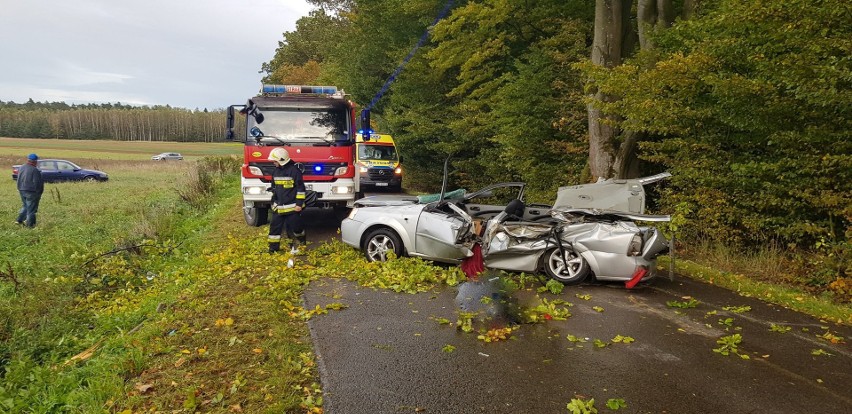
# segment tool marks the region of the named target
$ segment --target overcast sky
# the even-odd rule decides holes
[[[295,31],[295,22],[312,8],[302,0],[0,0],[0,101],[22,103],[31,98],[37,101],[63,101],[69,103],[93,103],[117,102],[136,105],[170,105],[174,107],[210,109],[223,108],[231,104],[242,103],[260,89],[261,63],[271,60],[284,31]]]

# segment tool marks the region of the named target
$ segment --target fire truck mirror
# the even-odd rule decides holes
[[[234,109],[234,105],[227,107],[227,118],[226,131],[226,135],[225,139],[228,141],[234,141],[234,134],[233,130],[234,126],[234,115],[235,117]]]

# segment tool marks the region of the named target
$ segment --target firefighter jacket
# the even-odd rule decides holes
[[[296,213],[295,206],[304,207],[306,194],[302,173],[295,163],[291,161],[283,166],[277,166],[272,173],[273,180],[272,195],[273,211],[279,214],[287,214]]]

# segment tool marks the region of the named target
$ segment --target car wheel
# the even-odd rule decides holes
[[[565,256],[564,260],[558,247],[549,249],[544,255],[545,259],[544,267],[547,275],[553,279],[568,285],[581,283],[587,278],[590,273],[590,267],[587,261],[579,254],[570,248],[571,247],[564,247]]]
[[[91,182],[97,181],[97,178],[93,176],[86,176],[85,178],[84,176],[84,181]]]
[[[384,261],[388,260],[388,253],[393,252],[397,257],[401,257],[403,253],[402,243],[398,235],[393,230],[383,228],[374,230],[368,234],[364,242],[363,249],[365,257],[369,262]]]
[[[269,208],[250,207],[252,208],[244,208],[244,216],[246,223],[250,226],[258,227],[263,225],[267,223],[269,214]]]

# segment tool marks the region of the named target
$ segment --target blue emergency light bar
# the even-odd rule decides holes
[[[297,85],[270,85],[264,84],[262,88],[262,93],[310,94],[335,94],[337,91],[337,87],[333,86],[319,86]]]

